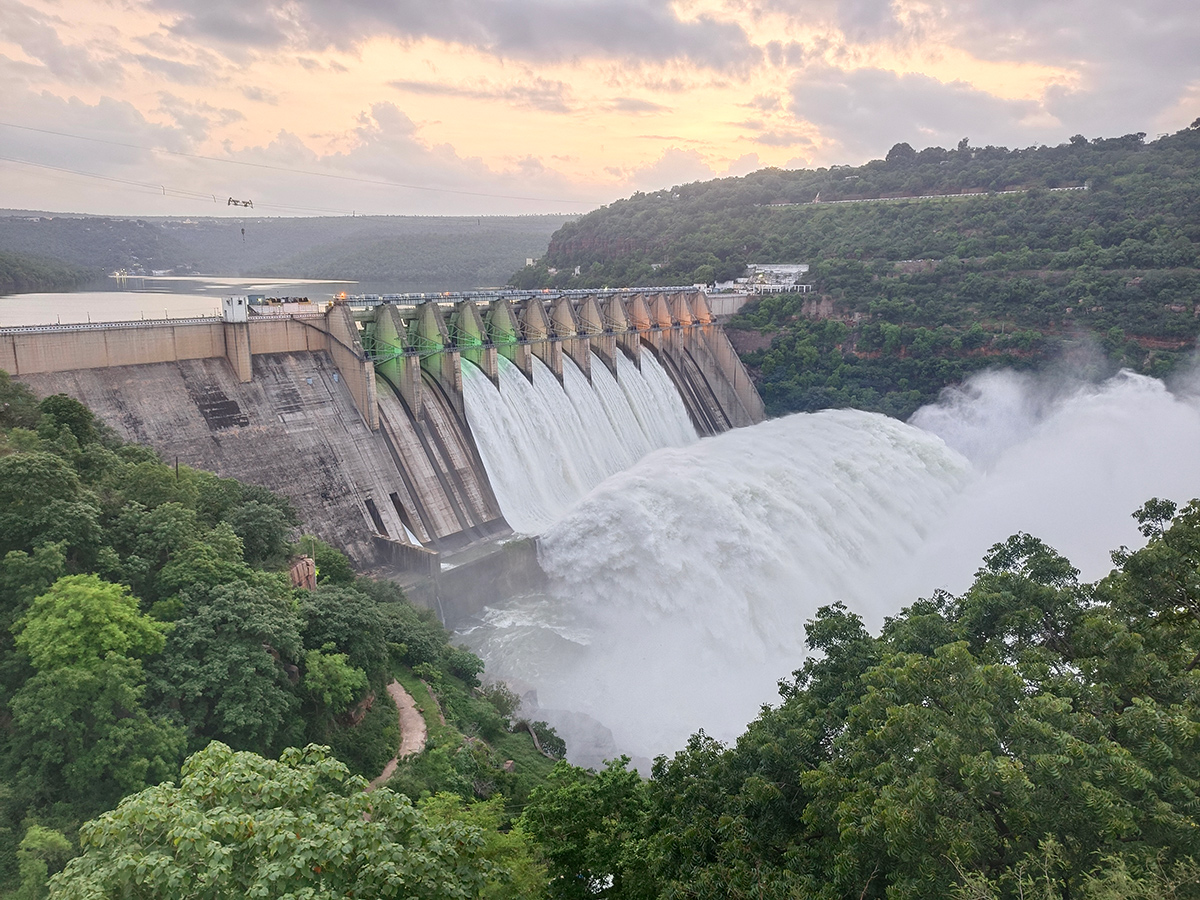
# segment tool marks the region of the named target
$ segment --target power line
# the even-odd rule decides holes
[[[138,193],[172,196],[220,203],[215,194],[168,187],[162,184],[124,179],[63,167],[5,156],[0,156],[0,161],[8,162],[71,175],[96,179],[131,187],[136,187]],[[260,203],[258,208],[311,212],[320,212],[349,215],[353,213],[350,210],[269,204]]]
[[[468,196],[528,201],[596,205],[595,201],[513,195],[444,188],[382,180],[376,180],[312,170],[297,169],[264,163],[214,157],[97,138],[22,125],[0,121],[1,126],[32,132],[187,158],[332,179],[371,185]]]

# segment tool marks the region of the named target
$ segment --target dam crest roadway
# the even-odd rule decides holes
[[[0,329],[0,366],[43,396],[60,392],[79,398],[125,439],[151,445],[164,457],[268,488],[289,497],[309,530],[348,553],[360,568],[386,567],[410,582],[437,582],[446,578],[442,557],[464,559],[513,532],[500,509],[468,420],[463,384],[465,365],[477,368],[501,391],[501,367],[510,364],[531,382],[543,366],[562,385],[568,366],[587,379],[632,377],[648,364],[665,372],[697,433],[703,437],[763,420],[763,404],[702,291],[689,287],[579,291],[509,291],[341,298],[323,309],[315,304],[252,305],[246,297],[225,298],[223,317]]]

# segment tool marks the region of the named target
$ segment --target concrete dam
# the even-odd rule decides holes
[[[653,449],[763,420],[763,404],[701,291],[659,289],[380,297],[336,301],[325,311],[248,306],[244,298],[228,298],[221,318],[0,329],[0,366],[44,396],[61,392],[77,397],[126,439],[151,445],[169,462],[175,460],[270,488],[290,498],[310,531],[347,552],[360,567],[386,567],[418,575],[438,575],[441,558],[516,532],[529,533],[602,479]],[[556,445],[543,455],[539,443]]]

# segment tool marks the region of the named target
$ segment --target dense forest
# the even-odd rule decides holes
[[[415,802],[424,799],[430,834],[472,821],[473,834],[488,834],[518,857],[512,866],[533,865],[526,842],[510,835],[513,818],[565,749],[551,728],[537,722],[512,730],[516,699],[502,686],[480,689],[481,660],[448,643],[448,635],[431,612],[411,606],[394,583],[356,577],[344,555],[313,536],[300,536],[299,547],[316,558],[316,590],[294,589],[286,573],[297,519],[286,501],[266,490],[188,468],[166,466],[150,449],[121,442],[79,402],[60,394],[41,400],[0,371],[0,896],[44,897],[46,879],[79,852],[82,824],[143,789],[178,778],[185,757],[202,752],[259,766],[282,753],[334,767],[347,785],[379,775],[399,747],[398,717],[384,686],[398,678],[420,701],[430,735],[422,754],[403,760],[391,781]],[[329,748],[295,756],[309,743]]]
[[[811,293],[770,296],[750,305],[730,324],[765,336],[741,342],[770,413],[853,405],[905,417],[947,385],[984,366],[1042,367],[1065,356],[1088,357],[1109,370],[1122,366],[1162,377],[1189,356],[1200,326],[1200,120],[1185,130],[1147,143],[1143,134],[1089,141],[1080,135],[1057,147],[972,147],[966,138],[955,149],[896,147],[884,158],[856,167],[787,171],[768,169],[747,176],[686,185],[619,201],[565,225],[555,233],[545,256],[510,279],[518,287],[590,287],[721,282],[744,275],[748,263],[806,262]]]
[[[1095,584],[1081,584],[1071,563],[1037,539],[1021,533],[992,548],[968,591],[920,600],[888,621],[875,637],[841,604],[822,609],[808,627],[809,659],[780,685],[781,703],[765,709],[733,746],[724,746],[699,732],[674,758],[660,758],[648,783],[630,779],[617,765],[593,779],[563,766],[525,811],[525,820],[548,854],[558,896],[653,898],[819,898],[857,900],[1032,898],[1156,898],[1200,896],[1200,671],[1200,588],[1194,576],[1200,560],[1200,501],[1178,511],[1172,503],[1151,500],[1136,515],[1149,544],[1140,551],[1117,550],[1112,574]]]
[[[93,279],[121,269],[138,275],[167,270],[175,274],[328,279],[360,281],[373,289],[394,291],[463,289],[502,284],[515,267],[544,253],[551,233],[569,219],[563,216],[417,217],[322,217],[300,218],[259,217],[197,218],[130,218],[44,214],[0,214],[0,251],[53,257],[68,266],[85,270]],[[0,279],[0,294],[8,292]]]
[[[0,251],[0,295],[15,293],[71,290],[80,286],[91,278],[90,273],[82,269],[39,256]]]

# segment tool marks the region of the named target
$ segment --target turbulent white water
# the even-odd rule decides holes
[[[537,686],[541,706],[585,712],[612,728],[620,750],[647,755],[676,749],[699,727],[725,740],[735,737],[803,657],[803,624],[822,605],[842,599],[876,628],[883,618],[937,587],[962,591],[989,545],[1021,529],[1038,535],[1072,559],[1088,579],[1105,574],[1111,548],[1140,541],[1130,513],[1153,495],[1184,501],[1200,493],[1200,405],[1170,392],[1158,381],[1124,373],[1100,386],[1049,389],[1033,380],[1004,373],[983,376],[915,415],[912,425],[852,410],[785,417],[683,447],[658,451],[599,485],[542,536],[542,561],[552,581],[551,597],[519,598],[489,613],[485,624],[468,635],[495,675]]]
[[[985,548],[1020,530],[1037,535],[1073,561],[1085,579],[1096,580],[1111,569],[1110,551],[1122,545],[1139,546],[1144,542],[1130,514],[1153,495],[1184,502],[1200,495],[1200,403],[1185,385],[1172,394],[1161,381],[1124,372],[1100,385],[1066,385],[1000,371],[979,377],[913,416],[912,424],[936,433],[971,458],[978,472],[947,514],[946,520],[913,560],[907,580],[899,585],[906,597],[941,585],[957,592],[967,586]]]
[[[648,353],[643,356],[641,371],[622,354],[618,355],[618,381],[598,358],[593,357],[591,385],[572,359],[564,357],[564,380],[561,386],[550,370],[535,357],[532,385],[510,360],[500,357],[499,391],[479,369],[466,363],[462,366],[467,417],[500,507],[514,531],[533,535],[544,531],[586,493],[609,476],[628,467],[654,449],[694,442],[697,436],[679,396],[657,361]]]

